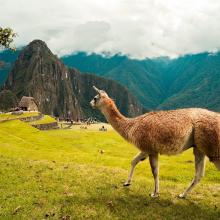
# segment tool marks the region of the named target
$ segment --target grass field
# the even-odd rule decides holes
[[[129,188],[125,188],[121,185],[127,177],[130,160],[138,151],[120,137],[111,128],[106,132],[100,132],[94,127],[86,129],[69,129],[45,131],[40,131],[23,122],[15,120],[0,123],[0,219],[119,219],[216,219],[220,219],[220,174],[212,164],[207,162],[205,177],[187,199],[178,199],[177,195],[187,187],[193,176],[194,168],[192,151],[190,150],[181,155],[171,157],[165,156],[160,156],[160,198],[150,198],[149,194],[153,189],[153,180],[148,161],[143,162],[137,166],[133,183]],[[104,153],[100,153],[101,149]]]
[[[4,113],[0,114],[0,121],[2,120],[6,120],[15,119],[29,117],[33,116],[37,116],[39,113],[40,112],[35,112],[35,111],[33,112],[24,112],[23,114],[17,115],[11,114],[10,112],[8,113]]]
[[[28,124],[35,125],[42,124],[46,124],[56,122],[56,119],[48,115],[44,115],[41,119],[31,122]]]

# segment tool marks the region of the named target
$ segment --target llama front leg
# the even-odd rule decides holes
[[[139,152],[141,153],[138,153],[132,161],[131,164],[131,169],[127,180],[124,184],[124,186],[129,186],[131,183],[134,171],[135,168],[137,164],[141,161],[145,160],[147,156],[147,154],[143,152]]]
[[[152,172],[154,179],[155,184],[154,191],[151,195],[151,197],[159,197],[159,171],[158,158],[158,154],[152,154],[154,155],[149,155],[149,159]]]
[[[190,191],[191,193],[191,191],[198,183],[204,175],[205,159],[205,154],[200,151],[196,148],[194,148],[195,164],[195,176],[192,182],[188,188],[181,194],[178,196],[181,198],[185,198]]]

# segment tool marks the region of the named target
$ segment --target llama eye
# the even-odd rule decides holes
[[[97,101],[97,99],[98,98],[94,97],[94,101]]]

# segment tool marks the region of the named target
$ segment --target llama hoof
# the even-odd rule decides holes
[[[155,198],[159,197],[159,193],[153,193],[149,195],[153,198]]]
[[[132,184],[127,182],[126,182],[122,185],[125,186],[130,186]]]
[[[181,195],[180,193],[178,197],[182,199],[185,199],[186,197],[187,196],[183,193],[181,193]]]

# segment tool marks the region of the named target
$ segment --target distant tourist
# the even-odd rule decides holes
[[[104,127],[104,124],[100,129],[99,127],[99,131],[107,131],[107,128]]]

